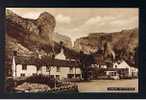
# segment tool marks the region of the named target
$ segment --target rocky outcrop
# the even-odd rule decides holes
[[[104,51],[104,55],[102,56],[107,56],[111,54],[115,56],[117,57],[115,58],[119,58],[122,57],[126,60],[129,61],[127,60],[133,59],[130,61],[133,61],[135,54],[136,47],[137,49],[138,47],[138,29],[136,28],[134,29],[128,30],[124,30],[120,32],[108,33],[92,33],[87,36],[88,37],[83,37],[79,39],[76,40],[74,44],[74,48],[80,51],[80,50],[84,52],[84,53],[91,54],[97,52],[99,51],[97,50],[102,50]]]
[[[13,51],[17,51],[17,56],[24,56],[27,58],[34,58],[43,57],[41,58],[50,57],[54,57],[54,54],[58,54],[60,51],[60,46],[59,44],[61,40],[64,44],[66,58],[69,59],[73,57],[76,57],[77,53],[74,50],[70,49],[71,45],[71,39],[66,36],[61,35],[57,33],[55,34],[54,30],[56,25],[56,23],[55,19],[50,13],[46,12],[42,13],[37,19],[27,19],[17,15],[10,10],[7,9],[6,12],[6,22],[5,45],[5,69],[7,70],[6,73],[7,76],[11,76],[11,68]],[[24,61],[25,61],[25,59],[21,59]],[[32,61],[32,59],[29,60]]]
[[[95,52],[96,52],[97,48],[97,45],[98,39],[89,37],[82,37],[84,38],[77,39],[74,43],[74,48],[78,51],[83,51],[84,53],[89,54]]]
[[[51,14],[47,12],[41,13],[39,17],[36,19],[27,19],[17,15],[13,12],[12,11],[7,9],[6,12],[6,50],[7,55],[12,55],[12,51],[14,51],[14,50],[18,52],[18,54],[27,56],[32,55],[36,55],[36,53],[38,53],[42,55],[52,55],[52,52],[54,52],[52,48],[54,48],[56,54],[59,50],[58,51],[59,47],[58,46],[60,41],[64,42],[64,45],[69,48],[71,47],[71,40],[69,37],[61,35],[57,33],[55,35],[54,31],[56,24],[55,18]]]
[[[120,49],[125,48],[130,50],[131,51],[138,46],[138,29],[132,29],[130,30],[124,30],[120,32],[108,33],[92,33],[87,36],[88,37],[83,37],[76,40],[74,44],[74,48],[79,49],[77,50],[82,50],[86,53],[90,53],[90,52],[92,53],[96,51],[100,48],[103,48],[103,44],[106,42],[110,43],[113,49]],[[84,49],[85,48],[87,49]]]
[[[30,50],[22,45],[20,44],[22,43],[20,43],[15,39],[11,37],[10,38],[7,34],[6,36],[6,40],[9,40],[7,41],[6,42],[6,46],[5,47],[6,51],[6,55],[12,56],[13,54],[12,50],[13,51],[17,51],[18,53],[17,54],[22,56],[26,56],[33,55],[35,54]]]
[[[48,38],[50,42],[52,42],[52,39],[54,30],[56,23],[55,19],[52,15],[47,12],[45,12],[41,14],[40,15],[36,21],[36,26],[37,24],[40,33],[39,34],[42,38],[47,40],[48,42]],[[49,43],[51,44],[53,43]]]
[[[138,35],[139,33],[137,28],[129,30],[124,30],[120,32],[112,33],[112,44],[114,49],[125,49],[130,52],[131,52],[135,49],[134,48],[138,47],[138,42],[139,40]]]
[[[59,43],[60,41],[64,42],[65,47],[67,47],[66,51],[69,56],[75,55],[80,52],[78,51],[83,51],[87,54],[91,54],[97,52],[99,49],[107,51],[107,56],[112,53],[112,55],[114,51],[116,55],[119,56],[117,53],[122,51],[123,54],[132,55],[134,55],[134,49],[138,47],[138,29],[124,30],[120,32],[108,33],[92,33],[88,35],[90,36],[80,38],[75,41],[73,50],[71,47],[71,39],[68,37],[54,32],[54,31],[56,24],[55,18],[49,13],[47,12],[42,13],[37,19],[27,19],[17,15],[11,11],[10,10],[6,10],[6,55],[11,55],[13,50],[18,51],[18,54],[23,55],[34,55],[38,53],[42,55],[52,55],[52,52],[58,53],[59,51]],[[54,48],[54,51],[51,49]]]
[[[36,42],[43,43],[51,45],[52,43],[52,37],[53,33],[56,23],[55,19],[52,15],[47,12],[42,13],[38,18],[34,20],[30,19],[26,19],[21,17],[17,15],[11,11],[10,10],[6,10],[6,28],[7,34],[21,41],[22,39],[28,41]]]
[[[60,41],[63,41],[64,45],[69,48],[72,48],[72,43],[70,38],[64,35],[62,35],[58,33],[54,33],[53,36],[53,40],[58,43],[60,43]]]

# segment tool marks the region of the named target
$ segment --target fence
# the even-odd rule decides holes
[[[75,85],[69,84],[71,85],[62,86],[54,88],[47,92],[51,93],[55,93],[68,92],[80,92],[78,91],[78,87],[79,86]]]

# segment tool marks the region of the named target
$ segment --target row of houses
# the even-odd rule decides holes
[[[67,60],[64,54],[64,52],[63,48],[62,48],[60,53],[54,57],[56,58],[54,59],[41,59],[41,57],[36,59],[33,58],[33,59],[27,57],[25,58],[23,57],[13,56],[12,70],[13,76],[14,78],[23,77],[27,77],[37,74],[50,75],[50,76],[58,79],[73,78],[82,78],[82,76],[79,62],[78,62],[74,60]]]
[[[62,79],[75,78],[82,79],[82,73],[81,66],[80,62],[77,61],[73,59],[66,59],[66,57],[64,54],[64,50],[62,47],[61,50],[59,54],[55,56],[55,59],[42,59],[40,55],[40,58],[34,59],[22,58],[17,56],[13,56],[12,66],[12,70],[13,76],[14,78],[23,77],[28,77],[37,74],[49,75],[52,77],[62,80]],[[91,64],[91,67],[94,68],[103,69],[105,70],[104,73],[106,76],[115,77],[117,77],[118,80],[120,75],[120,77],[138,77],[138,69],[130,66],[125,62],[127,61],[122,60],[121,61],[115,62],[114,62],[112,67],[108,68],[106,64],[103,64],[99,66],[98,64]],[[22,60],[24,61],[21,61]]]

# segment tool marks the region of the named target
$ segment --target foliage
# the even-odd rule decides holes
[[[41,74],[39,75],[35,75],[31,76],[26,79],[26,82],[35,83],[46,84],[47,85],[51,88],[53,88],[55,85],[56,83],[56,85],[60,83],[54,78],[50,76],[46,76]]]

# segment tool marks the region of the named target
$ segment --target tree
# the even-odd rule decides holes
[[[95,63],[95,60],[93,55],[91,53],[90,55],[84,54],[81,50],[80,55],[79,59],[80,57],[80,61],[82,68],[81,66],[82,76],[84,80],[89,80],[91,76],[92,72],[92,68],[91,67],[90,68],[91,64]]]

